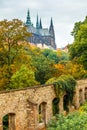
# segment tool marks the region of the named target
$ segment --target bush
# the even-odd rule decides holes
[[[49,122],[47,130],[87,130],[87,113],[80,114],[79,112],[75,112],[71,114],[70,114],[67,116],[61,115],[61,114],[54,118]]]

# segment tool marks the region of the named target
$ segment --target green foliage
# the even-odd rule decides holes
[[[87,78],[87,73],[86,73],[83,78]]]
[[[35,75],[35,79],[42,84],[43,84],[49,79],[52,77],[53,77],[53,76],[56,72],[56,68],[54,68],[54,62],[51,60],[45,57],[45,56],[41,54],[38,56],[33,57],[33,60],[32,65],[36,68]]]
[[[78,111],[71,113],[66,116],[65,116],[62,114],[57,115],[51,119],[48,125],[48,126],[47,130],[87,130],[87,102],[82,106],[80,107]]]
[[[73,60],[78,63],[82,64],[87,71],[87,16],[83,22],[79,22],[75,24],[73,35],[74,35],[74,42],[71,46],[70,44],[69,51],[70,55],[70,59]]]
[[[84,105],[80,106],[79,111],[81,113],[86,112],[87,114],[87,102],[85,102]]]
[[[22,65],[19,71],[16,72],[11,78],[9,86],[7,89],[21,88],[23,88],[36,85],[37,84],[39,84],[35,81],[34,72],[33,71],[28,69],[25,65]]]
[[[55,91],[57,95],[58,96],[59,96],[59,92],[62,91],[67,93],[69,97],[69,100],[72,102],[74,92],[76,83],[75,79],[70,75],[61,75],[55,83],[54,81],[54,85]]]
[[[58,78],[57,77],[53,77],[51,78],[48,80],[47,80],[45,84],[52,84],[56,82]]]
[[[58,63],[59,62],[59,58],[56,51],[55,51],[48,49],[44,49],[43,51],[43,55],[51,60],[52,60],[56,63]]]
[[[85,21],[80,21],[75,23],[74,27],[72,32],[71,33],[73,37],[74,35],[74,40],[77,40],[78,38],[78,33],[80,29],[80,26],[87,24],[87,15],[84,20]]]
[[[71,101],[72,102],[74,92],[76,83],[75,79],[70,75],[62,75],[58,78],[53,78],[49,79],[46,83],[47,84],[53,83],[54,85],[54,87],[57,97],[60,97],[62,93],[66,92],[68,94],[70,102]]]
[[[72,62],[68,62],[65,67],[66,68],[66,72],[71,75],[76,79],[80,79],[84,78],[84,77],[86,74],[87,73],[86,70],[85,71],[83,65],[79,64],[76,62],[77,63]]]
[[[56,114],[59,114],[59,109],[58,104],[60,100],[59,98],[55,98],[52,103],[53,113],[54,117]]]
[[[61,51],[61,55],[59,56],[58,54],[59,58],[59,63],[64,63],[68,61],[69,61],[69,54],[67,52]]]
[[[23,22],[17,19],[13,19],[12,21],[8,21],[6,20],[0,21],[0,51],[1,49],[0,54],[0,64],[2,65],[6,63],[6,64],[10,66],[13,61],[15,56],[17,55],[18,51],[18,46],[19,42],[21,42],[27,40],[27,37],[30,36],[30,33],[28,33],[26,28],[23,24]]]
[[[8,115],[7,115],[3,117],[3,130],[8,130],[8,126],[9,124],[8,119],[9,121],[8,117],[9,119]]]
[[[61,115],[61,114],[54,118],[49,122],[48,129],[46,130],[86,130],[87,128],[87,113],[80,114],[79,112],[76,112],[72,113],[67,116]]]
[[[69,58],[68,53],[67,53],[63,51],[59,51],[59,52],[52,50],[48,49],[44,49],[42,52],[43,55],[51,60],[52,60],[56,63],[62,62],[63,63],[69,60]]]
[[[18,62],[16,62],[16,57],[17,59],[22,52],[22,45],[26,40],[27,42],[27,37],[30,36],[30,33],[28,33],[26,28],[23,23],[23,22],[17,19],[14,19],[10,21],[5,20],[1,21],[0,22],[0,71],[1,69],[0,78],[0,90],[6,89],[9,84],[11,76],[16,72],[19,66]],[[23,60],[24,59],[20,58],[19,59]]]

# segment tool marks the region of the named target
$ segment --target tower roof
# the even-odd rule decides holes
[[[42,22],[40,17],[40,24],[39,28],[42,29]]]
[[[28,9],[26,22],[26,25],[31,25],[30,13],[29,9]]]
[[[50,27],[51,28],[53,28],[53,21],[51,16]]]
[[[39,25],[38,18],[38,13],[37,16],[36,25],[36,29],[39,29]]]

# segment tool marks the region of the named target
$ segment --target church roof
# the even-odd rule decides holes
[[[50,35],[49,32],[48,28],[42,28],[44,29],[39,29],[39,33],[43,36],[47,36]]]
[[[43,36],[49,36],[50,34],[48,28],[38,29],[33,26],[29,25],[31,26],[28,26],[28,30],[31,34],[32,33]]]

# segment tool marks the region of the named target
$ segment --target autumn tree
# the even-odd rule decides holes
[[[6,89],[9,84],[11,76],[19,69],[20,69],[20,68],[22,64],[25,59],[26,56],[27,59],[31,59],[24,53],[23,45],[27,40],[27,36],[28,38],[31,34],[27,32],[27,28],[24,26],[23,22],[17,19],[14,19],[10,21],[5,20],[1,21],[0,22],[0,89],[3,90],[1,89]],[[18,64],[20,61],[20,65]],[[25,60],[28,61],[30,60]],[[23,60],[22,58],[23,56]]]
[[[19,48],[18,48],[22,41],[26,41],[28,36],[30,36],[30,33],[28,33],[26,28],[23,24],[23,22],[17,19],[13,19],[12,21],[8,21],[6,20],[0,21],[0,65],[3,66],[5,64],[7,64],[9,67],[18,53]]]

